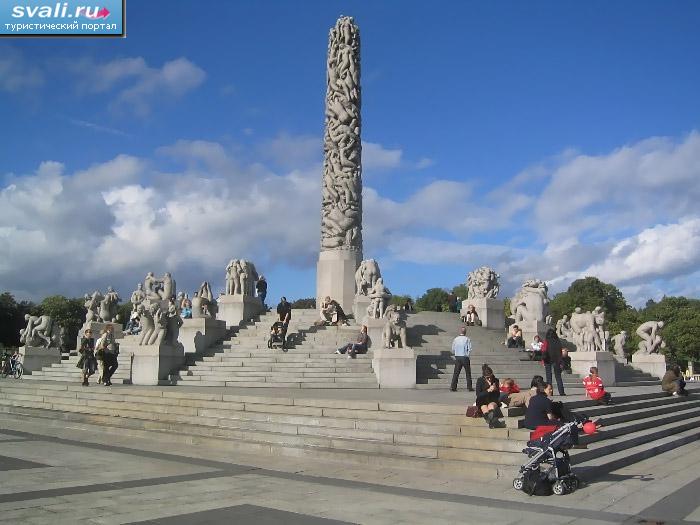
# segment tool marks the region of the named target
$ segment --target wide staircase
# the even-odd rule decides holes
[[[75,355],[63,364],[18,380],[0,380],[0,428],[52,428],[54,432],[97,429],[169,443],[194,444],[232,451],[421,470],[475,479],[511,478],[526,458],[521,452],[530,432],[522,428],[522,409],[506,409],[501,428],[489,429],[482,418],[465,418],[465,406],[473,402],[473,394],[418,390],[406,391],[377,390],[368,355],[350,361],[332,351],[355,336],[357,328],[313,327],[316,312],[295,310],[290,330],[293,343],[287,351],[267,349],[268,330],[275,316],[266,313],[257,321],[244,326],[204,356],[197,357],[170,380],[179,386],[141,387],[80,387]],[[667,396],[656,386],[645,386],[652,380],[620,366],[637,385],[613,389],[614,405],[601,407],[581,398],[580,377],[566,376],[566,386],[575,397],[564,398],[571,409],[602,420],[603,431],[581,438],[581,448],[572,451],[573,462],[584,477],[592,477],[697,440],[700,435],[700,390],[694,391],[688,398]],[[450,344],[461,323],[451,314],[420,313],[409,316],[410,342],[417,351],[419,388],[446,389],[451,372]],[[474,343],[473,374],[477,378],[482,363],[488,363],[500,377],[512,377],[525,387],[535,373],[542,373],[542,366],[500,344],[501,333],[471,326],[468,332]],[[123,381],[128,381],[129,363],[119,363]],[[240,387],[285,387],[289,390]]]
[[[286,349],[269,349],[267,345],[271,325],[278,319],[274,312],[265,313],[257,320],[242,327],[237,334],[210,348],[207,355],[194,357],[184,369],[171,375],[169,383],[196,386],[279,387],[289,388],[379,388],[371,366],[371,355],[361,354],[354,359],[335,353],[335,350],[357,337],[358,327],[315,327],[314,322],[319,318],[316,310],[294,309],[287,334],[288,344]]]
[[[454,361],[451,351],[451,343],[462,325],[457,314],[429,312],[420,312],[409,316],[407,322],[408,344],[414,348],[417,358],[417,389],[444,389],[449,388],[454,369]],[[534,375],[544,375],[544,368],[540,362],[531,360],[528,353],[504,347],[504,331],[468,326],[466,332],[472,343],[471,363],[472,377],[480,377],[482,365],[488,364],[498,379],[512,378],[521,386],[528,387]],[[649,386],[661,384],[658,379],[624,364],[616,363],[616,385],[621,386]],[[579,393],[583,392],[582,377],[564,373],[562,377],[565,390]],[[465,387],[465,376],[463,372],[458,383],[460,388]]]

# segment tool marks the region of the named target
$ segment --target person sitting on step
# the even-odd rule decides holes
[[[518,325],[513,324],[510,330],[510,335],[507,340],[507,348],[524,348],[524,344],[522,330],[518,326]]]
[[[496,428],[498,424],[499,410],[498,406],[500,395],[498,379],[495,377],[491,368],[485,364],[482,368],[482,376],[476,380],[476,403],[488,424],[491,429]]]
[[[598,367],[591,367],[589,371],[591,374],[583,379],[583,383],[586,393],[586,397],[596,401],[600,404],[608,405],[611,401],[611,397],[610,393],[606,392],[601,378],[598,375]]]
[[[685,389],[686,383],[682,376],[679,365],[675,365],[668,370],[663,377],[661,382],[662,390],[668,394],[675,396],[687,396],[689,392]]]
[[[475,326],[480,325],[479,318],[474,305],[468,305],[466,314],[464,317],[464,321],[467,325],[471,326]]]
[[[356,342],[347,344],[335,351],[338,354],[345,354],[347,351],[347,358],[355,358],[357,353],[362,354],[367,352],[368,344],[367,326],[363,325],[360,330]]]

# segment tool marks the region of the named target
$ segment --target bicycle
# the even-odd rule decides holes
[[[2,377],[5,378],[11,376],[16,379],[20,379],[23,375],[23,371],[24,372],[22,363],[19,360],[19,356],[14,359],[10,356],[5,355],[3,359],[2,368]]]

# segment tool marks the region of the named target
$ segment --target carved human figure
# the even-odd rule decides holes
[[[111,286],[109,286],[104,296],[100,303],[99,317],[101,322],[113,322],[116,320],[118,303],[121,299]]]
[[[362,185],[361,178],[360,97],[359,30],[351,17],[341,17],[330,31],[327,60],[327,85],[325,119],[324,156],[322,187],[321,247],[325,250],[336,249],[361,249],[361,195]]]
[[[664,326],[664,321],[647,321],[639,326],[636,331],[636,333],[642,340],[638,346],[638,351],[642,354],[647,355],[655,353],[659,353],[661,349],[667,347],[659,332]]]
[[[94,291],[92,295],[85,294],[84,298],[85,302],[84,305],[87,310],[85,324],[95,321],[99,321],[99,315],[100,303],[103,298],[99,291]]]
[[[467,299],[488,298],[497,298],[500,289],[499,280],[500,276],[491,268],[483,266],[469,273],[467,277]]]
[[[406,337],[406,324],[401,314],[396,305],[391,305],[386,309],[384,317],[387,321],[384,327],[383,334],[383,344],[384,348],[390,348],[395,345],[402,348],[407,348]]]
[[[141,304],[146,298],[146,294],[143,289],[143,284],[139,282],[136,289],[132,293],[130,299],[131,304],[132,302],[132,307],[135,311],[140,303]]]
[[[153,272],[148,272],[144,280],[144,284],[145,294],[146,298],[156,300],[160,300],[160,294],[158,293],[160,289],[160,282],[155,277]]]
[[[574,343],[578,351],[593,351],[601,347],[595,323],[595,318],[592,312],[583,312],[580,307],[576,307],[574,313],[572,313],[570,323],[572,331]]]
[[[627,332],[623,330],[612,338],[613,346],[614,351],[617,356],[621,358],[626,358],[625,346],[627,341]]]
[[[154,319],[151,307],[155,306],[157,307],[155,303],[148,305],[144,301],[136,308],[140,318],[141,330],[138,345],[145,345],[149,344],[148,342],[153,334],[155,329]]]
[[[564,315],[561,319],[557,321],[556,326],[556,330],[557,334],[560,339],[571,340],[572,338],[572,330],[568,315]]]
[[[375,286],[377,280],[382,276],[377,262],[373,259],[362,260],[355,273],[356,295],[368,295],[369,290]]]
[[[514,314],[516,324],[525,321],[534,321],[545,322],[549,314],[549,310],[548,306],[549,302],[547,295],[548,288],[545,282],[537,279],[529,279],[524,282],[521,288],[515,295],[511,302],[511,308]]]
[[[226,282],[226,295],[232,295],[235,293],[236,283],[238,279],[237,268],[237,260],[231,259],[227,265],[225,278]]]
[[[167,300],[175,296],[176,292],[176,284],[169,272],[166,272],[161,282],[161,290],[159,291],[159,295],[161,300]]]
[[[27,346],[46,347],[46,348],[59,346],[60,327],[55,324],[49,315],[33,316],[25,314],[24,318],[27,323],[26,327],[20,331],[20,343]]]
[[[381,277],[379,277],[376,281],[374,286],[370,289],[367,295],[371,300],[370,305],[372,309],[369,317],[379,319],[383,317],[389,302],[392,296],[391,292],[385,286]]]

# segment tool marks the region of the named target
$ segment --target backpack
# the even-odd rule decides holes
[[[531,496],[547,496],[552,495],[552,486],[547,473],[540,471],[540,468],[535,470],[528,470],[523,477],[523,486],[522,491]]]

